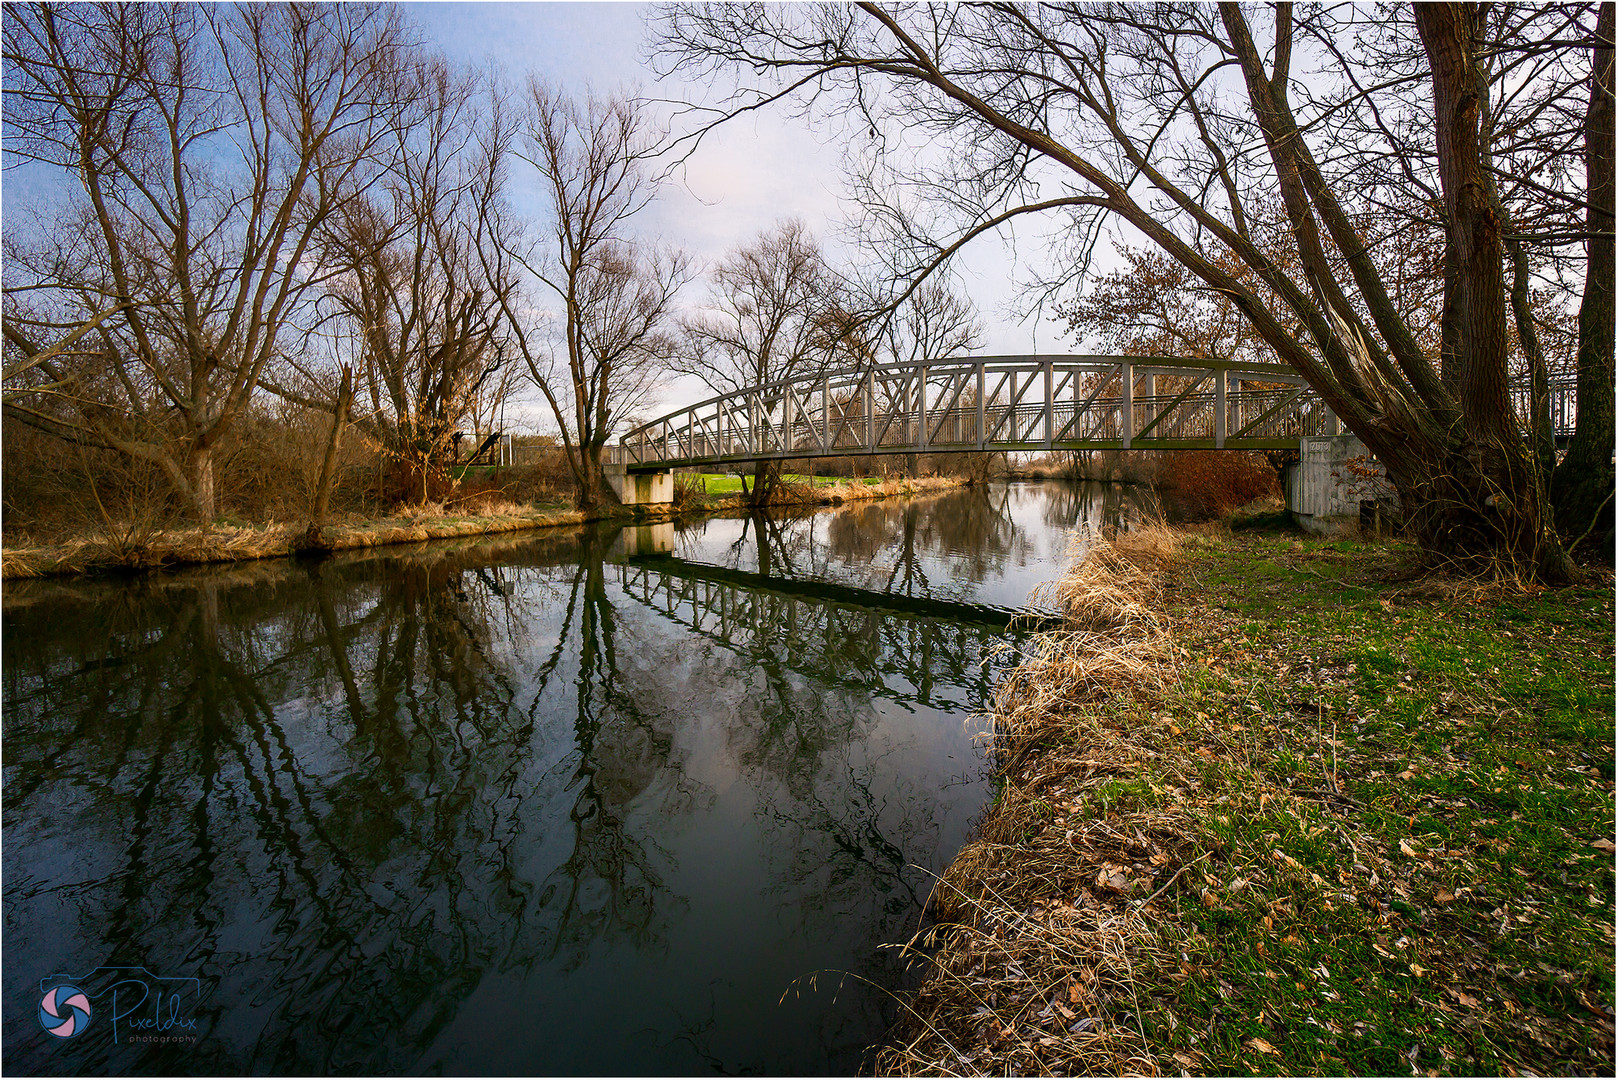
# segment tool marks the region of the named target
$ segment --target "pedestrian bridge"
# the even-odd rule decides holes
[[[1106,449],[1296,449],[1302,436],[1339,434],[1338,420],[1295,371],[1287,367],[1196,358],[1032,355],[973,357],[871,366],[758,385],[708,399],[633,429],[624,436],[608,460],[631,473],[771,460],[887,454]]]

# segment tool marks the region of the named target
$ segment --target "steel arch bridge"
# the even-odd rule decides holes
[[[612,462],[634,472],[690,466],[853,455],[1080,449],[1296,449],[1302,436],[1340,433],[1338,420],[1298,374],[1285,366],[1194,358],[1075,355],[1028,355],[955,358],[845,370],[758,385],[716,396],[629,431],[614,450]]]

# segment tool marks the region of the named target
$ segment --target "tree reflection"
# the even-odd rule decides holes
[[[1085,525],[1098,530],[1105,528],[1125,529],[1147,517],[1156,516],[1155,492],[1150,486],[1089,481],[1049,481],[1041,484],[1039,494],[1043,504],[1042,517],[1046,524],[1060,528],[1072,528]]]
[[[657,957],[705,884],[703,867],[681,865],[680,829],[725,799],[750,821],[762,864],[747,873],[783,931],[807,942],[857,938],[856,955],[903,934],[928,886],[913,864],[938,860],[944,785],[969,766],[932,747],[938,723],[955,723],[986,700],[992,674],[982,662],[1004,625],[962,618],[961,610],[894,609],[770,586],[782,574],[807,583],[835,576],[855,540],[825,517],[753,518],[744,524],[734,563],[757,568],[743,585],[610,562],[609,531],[163,576],[122,584],[8,587],[4,612],[6,993],[25,1001],[40,975],[120,963],[203,980],[198,1047],[130,1050],[99,1025],[65,1045],[28,1023],[5,1028],[7,1058],[19,1071],[322,1072],[416,1070],[467,1016],[468,1003],[490,977],[560,979],[606,949]],[[916,506],[873,584],[927,604],[949,591],[923,562],[956,543],[1010,550],[992,499]],[[672,989],[679,1016],[694,1006]]]
[[[405,1069],[487,970],[528,967],[601,936],[623,935],[644,946],[664,930],[658,851],[625,833],[625,809],[669,770],[669,731],[659,731],[623,688],[600,561],[563,549],[523,565],[487,566],[434,557],[328,563],[236,586],[202,575],[194,586],[111,588],[112,604],[18,607],[6,611],[6,843],[8,955],[18,979],[115,963],[201,976],[209,988],[206,1021],[221,1034],[258,1002],[275,1002],[255,1028],[205,1040],[207,1054],[148,1052],[168,1069]],[[59,847],[70,834],[89,878],[67,941],[42,917],[67,878]],[[573,850],[537,884],[523,859],[549,815],[570,823]],[[530,672],[519,661],[550,599],[568,598],[551,652]],[[122,1059],[103,1025],[72,1044],[72,1063],[89,1071]],[[8,1053],[66,1061],[39,1029],[8,1033]],[[570,668],[575,717],[569,729],[555,730],[552,685]],[[691,789],[668,782],[660,813],[679,812]]]
[[[676,559],[645,559],[620,568],[623,592],[705,643],[698,681],[709,687],[741,687],[718,703],[728,717],[725,743],[758,797],[758,814],[768,820],[777,839],[767,856],[778,868],[768,876],[785,918],[802,922],[806,934],[824,933],[835,921],[869,928],[868,948],[907,936],[905,924],[919,913],[932,883],[923,867],[940,869],[938,797],[919,786],[959,781],[976,763],[961,762],[957,776],[915,776],[886,759],[911,752],[904,735],[878,730],[884,706],[931,716],[921,728],[970,715],[986,706],[996,672],[994,644],[1008,638],[1005,621],[962,622],[963,605],[936,604],[955,618],[854,606],[830,597],[846,598],[850,590],[825,585],[823,599],[801,581],[775,587],[762,574],[728,575]]]
[[[763,575],[804,580],[838,580],[872,591],[920,598],[959,599],[971,596],[976,586],[1020,554],[1022,538],[1010,515],[1006,485],[977,485],[937,495],[898,500],[860,500],[828,513],[756,514],[743,521],[741,532],[727,552],[726,565],[753,568]]]

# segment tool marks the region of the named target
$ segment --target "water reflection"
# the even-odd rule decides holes
[[[607,538],[587,533],[505,551],[332,561],[295,570],[204,574],[86,591],[34,588],[5,611],[6,991],[12,1003],[34,1000],[39,976],[120,963],[202,979],[201,1039],[194,1049],[115,1046],[104,1023],[66,1044],[44,1033],[27,1008],[7,1010],[6,1061],[15,1071],[398,1071],[426,1067],[544,1071],[582,1067],[602,1034],[471,1006],[493,984],[537,1002],[601,957],[667,957],[674,924],[689,925],[691,907],[740,884],[798,922],[789,938],[850,940],[849,927],[827,924],[865,913],[853,936],[870,945],[898,934],[892,911],[915,917],[917,864],[935,864],[942,820],[951,818],[953,843],[971,807],[938,810],[933,746],[909,776],[887,776],[910,734],[887,731],[872,691],[893,683],[888,701],[931,700],[900,618],[731,588],[725,610],[752,612],[741,624],[688,626],[632,590],[603,558]],[[823,1068],[848,1046],[784,1044],[803,1058],[730,1057],[707,1037],[662,1045],[625,1026],[625,1065],[645,1072],[703,1066],[683,1054],[756,1068]],[[769,835],[762,870],[713,874],[681,857],[739,822]],[[650,1002],[654,1029],[697,1032],[710,1023],[679,988]],[[758,976],[727,973],[762,1018],[802,965]],[[847,647],[816,651],[793,627],[841,627]],[[953,776],[966,770],[971,738],[956,720],[952,751],[940,755]],[[525,1031],[524,1027],[576,1043],[576,1061]],[[479,1053],[491,1026],[504,1041],[501,1054]],[[785,648],[770,646],[772,618],[786,631]],[[942,679],[965,677],[958,657]]]
[[[675,553],[691,561],[788,576],[792,579],[834,582],[884,595],[993,605],[1012,611],[1024,609],[1031,590],[1048,579],[1065,558],[1069,532],[1076,524],[1125,526],[1146,516],[1141,503],[1150,493],[1124,484],[1046,482],[1037,484],[986,484],[908,500],[876,500],[849,503],[834,512],[712,522],[675,542]]]
[[[973,724],[995,674],[984,662],[1031,585],[1051,575],[1072,521],[1049,524],[1050,502],[1029,488],[1003,487],[791,518],[762,517],[622,535],[591,530],[109,582],[8,585],[4,611],[5,1066],[14,1072],[853,1072],[884,1027],[881,994],[803,977],[829,969],[892,983],[892,942],[909,936],[934,871],[956,850],[985,797]],[[122,964],[201,980],[196,1045],[148,1047],[115,1041],[104,1012],[70,1042],[47,1035],[34,1017],[44,975]],[[1119,504],[1078,499],[1072,513],[1107,514]]]

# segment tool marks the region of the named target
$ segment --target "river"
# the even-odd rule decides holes
[[[726,518],[627,529],[585,528],[116,579],[8,583],[3,610],[4,1069],[11,1074],[379,1073],[536,1074],[850,1073],[862,1068],[889,1021],[906,968],[893,946],[917,930],[934,875],[951,860],[989,796],[981,716],[1032,588],[1060,572],[1070,529],[1130,513],[1123,489],[1049,483],[988,486],[909,500],[876,500],[790,516]]]

